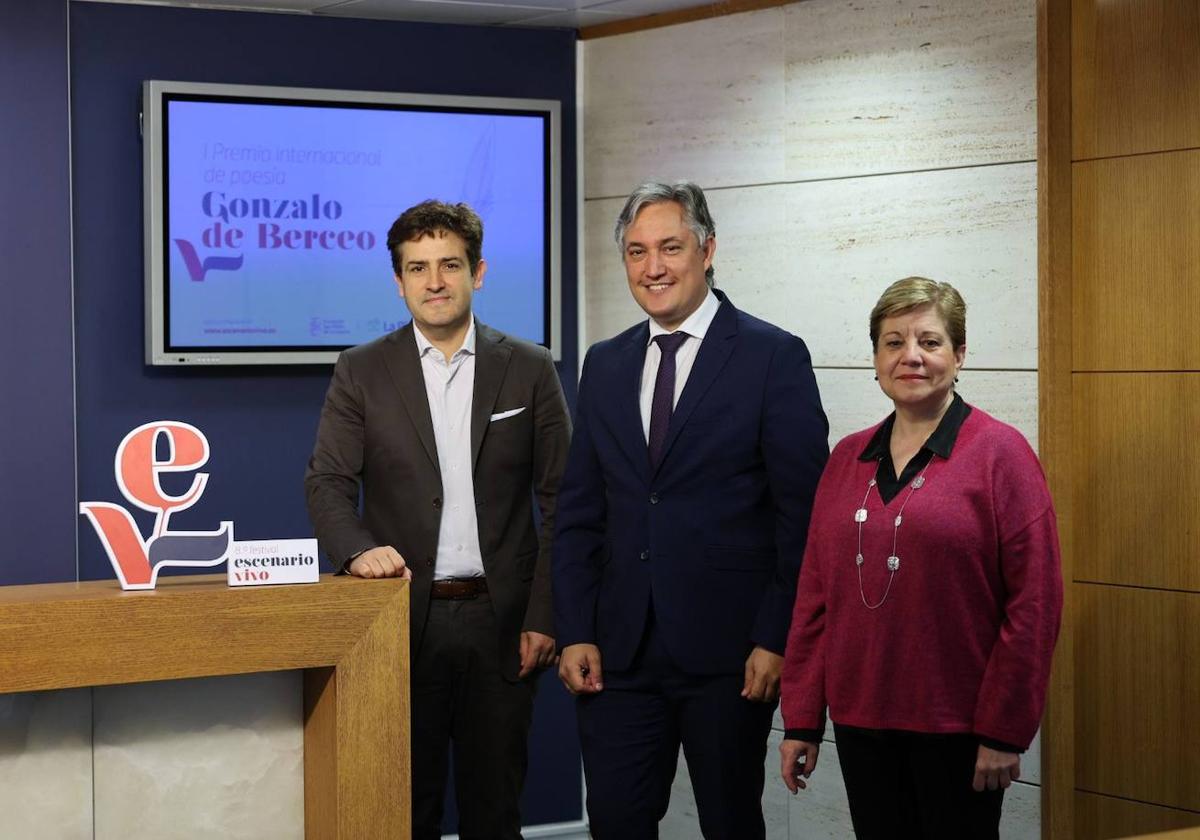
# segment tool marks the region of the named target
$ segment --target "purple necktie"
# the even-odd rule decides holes
[[[651,468],[657,467],[662,455],[668,432],[673,408],[676,378],[675,355],[689,334],[681,332],[655,336],[654,340],[659,346],[661,357],[656,377],[652,399],[648,443],[648,449]]]

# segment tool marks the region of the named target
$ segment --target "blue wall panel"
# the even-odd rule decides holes
[[[121,501],[113,475],[113,451],[126,432],[149,419],[179,419],[201,427],[211,443],[209,487],[198,505],[173,517],[172,527],[211,529],[222,519],[234,519],[239,539],[310,535],[301,481],[330,372],[330,367],[209,369],[149,368],[143,364],[142,174],[138,116],[142,80],[153,79],[558,99],[563,102],[563,372],[569,399],[573,399],[576,358],[575,77],[573,32],[448,26],[281,15],[82,3],[70,6],[74,216],[76,284],[79,493],[82,499]],[[578,755],[570,700],[548,674],[539,696],[525,813],[527,824],[573,820],[581,813]],[[112,571],[89,522],[79,517],[81,578],[111,577]],[[387,265],[381,265],[381,282],[389,282]],[[406,316],[397,298],[397,317]]]
[[[65,3],[0,0],[0,141],[0,546],[0,585],[73,580],[76,574],[76,527],[72,361],[71,263],[67,75],[67,8]]]
[[[201,427],[212,443],[210,486],[200,504],[172,519],[176,527],[212,528],[218,519],[234,519],[241,539],[310,534],[300,484],[330,368],[154,369],[143,365],[142,174],[138,115],[142,80],[159,79],[458,94],[552,98],[564,101],[564,290],[563,371],[576,370],[575,290],[574,35],[568,31],[466,27],[81,3],[71,6],[71,40],[80,498],[119,501],[111,464],[115,447],[129,428],[151,419],[181,419]],[[89,524],[80,518],[80,568],[83,579],[111,576],[109,565]],[[387,265],[381,265],[381,282],[390,282]],[[573,391],[574,373],[563,383]],[[397,297],[397,316],[406,315]]]

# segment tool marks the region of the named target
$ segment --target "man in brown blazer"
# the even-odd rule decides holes
[[[428,201],[407,210],[394,222],[387,239],[397,286],[413,317],[409,326],[341,353],[332,377],[305,481],[309,513],[321,544],[339,571],[367,578],[399,576],[411,579],[413,839],[440,838],[449,746],[452,742],[461,838],[520,838],[519,796],[523,785],[535,682],[539,669],[551,664],[555,653],[549,555],[556,494],[569,443],[570,421],[549,351],[493,330],[473,318],[470,298],[481,288],[486,266],[481,257],[483,225],[468,205]],[[535,497],[542,517],[539,535],[531,508]]]

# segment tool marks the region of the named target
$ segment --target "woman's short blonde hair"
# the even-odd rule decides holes
[[[892,283],[884,292],[871,311],[869,328],[872,350],[876,350],[882,322],[886,318],[928,305],[932,305],[944,323],[953,349],[957,351],[966,344],[966,305],[960,293],[950,284],[916,276],[911,276]]]

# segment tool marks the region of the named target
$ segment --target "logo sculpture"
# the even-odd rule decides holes
[[[117,448],[115,459],[115,477],[121,493],[131,505],[156,514],[151,535],[144,539],[128,509],[109,502],[82,502],[79,510],[94,526],[123,589],[154,589],[159,570],[165,567],[209,567],[218,565],[227,559],[233,539],[233,522],[222,520],[220,529],[212,532],[170,530],[170,515],[193,506],[203,493],[208,477],[208,473],[197,473],[187,491],[180,495],[171,495],[163,490],[159,479],[163,472],[187,472],[197,470],[208,461],[210,451],[207,439],[197,427],[178,421],[154,421],[140,426],[128,433]],[[160,439],[166,442],[167,458],[158,458]]]

